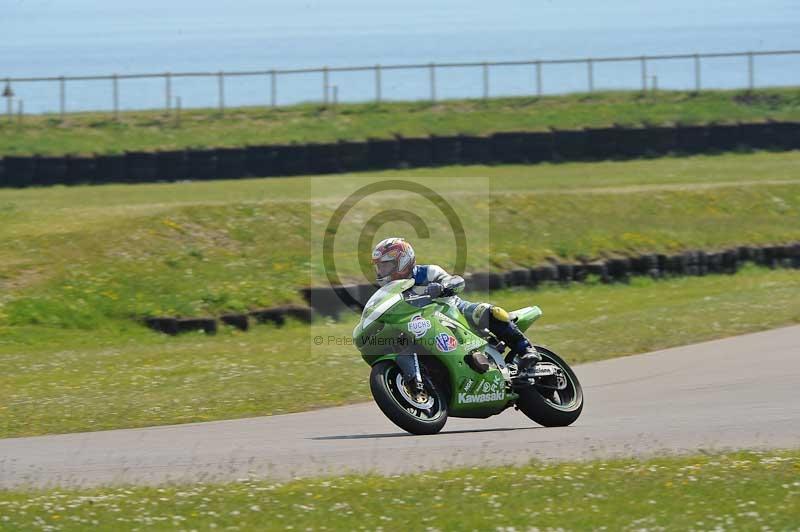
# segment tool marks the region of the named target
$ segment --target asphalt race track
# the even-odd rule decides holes
[[[452,466],[524,462],[530,459],[557,460],[689,452],[743,448],[795,448],[800,446],[800,325],[764,332],[579,366],[575,369],[584,386],[586,404],[582,416],[571,428],[539,428],[514,409],[487,420],[449,420],[442,434],[434,436],[409,436],[392,425],[372,403],[280,416],[151,428],[0,440],[0,489],[16,486],[85,485],[235,479],[254,475],[280,478],[341,473],[347,471],[372,471],[389,474]]]

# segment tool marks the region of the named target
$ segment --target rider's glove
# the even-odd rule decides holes
[[[426,294],[433,298],[436,298],[440,296],[444,290],[442,284],[433,282],[426,286]]]

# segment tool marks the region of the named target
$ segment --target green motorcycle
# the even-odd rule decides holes
[[[371,368],[370,387],[373,398],[383,413],[396,425],[413,434],[435,434],[442,430],[448,417],[487,418],[513,406],[537,423],[547,427],[571,425],[579,416],[583,406],[583,392],[576,375],[564,360],[550,350],[540,346],[534,346],[543,359],[524,371],[518,371],[518,356],[506,353],[506,346],[487,331],[473,331],[463,316],[447,297],[435,298],[413,292],[414,280],[408,279],[390,282],[376,292],[365,305],[360,322],[353,331],[353,341]],[[509,313],[523,332],[543,314],[537,306],[530,306]]]

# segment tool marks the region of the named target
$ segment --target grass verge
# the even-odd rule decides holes
[[[800,151],[777,154],[758,153],[587,164],[579,163],[530,166],[458,167],[364,175],[127,186],[123,185],[0,191],[0,325],[40,325],[95,329],[110,321],[150,315],[191,315],[214,314],[300,300],[296,288],[324,280],[319,242],[326,221],[351,189],[371,181],[403,177],[440,190],[464,221],[469,240],[468,270],[535,265],[550,257],[569,260],[645,252],[672,252],[689,248],[717,249],[742,244],[779,244],[800,240]],[[385,192],[362,203],[337,231],[337,263],[344,280],[363,281],[360,271],[369,255],[356,256],[358,236],[367,219],[406,197]],[[452,268],[452,229],[439,212],[426,202],[407,201],[403,208],[413,208],[431,228],[431,238],[413,238],[419,260]],[[396,222],[383,225],[378,236],[410,233],[407,223]]]
[[[240,146],[291,142],[321,142],[387,137],[397,133],[406,136],[469,134],[487,134],[501,131],[559,129],[608,126],[617,123],[629,125],[644,123],[702,123],[714,121],[800,120],[800,90],[795,88],[747,91],[657,92],[643,95],[635,92],[608,92],[559,96],[447,101],[435,104],[417,103],[351,104],[325,108],[314,104],[275,108],[248,108],[228,109],[224,115],[209,109],[183,111],[179,125],[175,118],[160,111],[124,112],[118,122],[113,121],[110,113],[72,113],[63,121],[48,115],[26,117],[22,123],[0,123],[0,155],[42,154],[53,155],[101,153],[118,153],[126,151]]]
[[[622,460],[465,469],[397,477],[355,476],[294,481],[282,484],[249,479],[227,484],[201,484],[155,488],[132,487],[85,490],[58,490],[27,492],[0,492],[0,525],[6,530],[84,530],[89,527],[119,530],[146,529],[151,530],[196,529],[277,530],[281,529],[318,530],[408,530],[411,517],[417,530],[598,530],[787,530],[796,528],[800,506],[800,451],[787,451],[749,452],[642,460]]]
[[[368,369],[353,347],[345,344],[358,317],[353,315],[339,323],[317,322],[312,327],[292,323],[281,329],[263,325],[245,334],[224,328],[215,338],[199,334],[172,338],[155,334],[129,322],[114,323],[88,332],[42,327],[19,327],[4,329],[0,338],[0,395],[0,437],[20,436],[181,423],[284,413],[369,400]],[[735,275],[664,280],[634,279],[630,285],[583,285],[469,295],[472,301],[492,301],[511,309],[531,304],[540,305],[546,314],[529,333],[536,342],[548,345],[572,363],[592,361],[800,323],[800,272],[749,268]],[[315,347],[311,336],[322,336],[322,345]]]

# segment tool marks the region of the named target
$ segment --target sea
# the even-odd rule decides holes
[[[263,106],[325,101],[350,102],[467,98],[564,93],[624,89],[693,89],[699,81],[701,88],[734,88],[800,85],[800,54],[701,59],[699,80],[694,59],[650,60],[642,61],[563,64],[521,65],[402,69],[381,68],[379,90],[374,69],[352,72],[278,74],[274,80],[267,74],[221,77],[215,73],[383,65],[503,62],[635,56],[800,50],[800,0],[681,0],[637,2],[618,0],[496,0],[480,2],[465,0],[407,0],[400,2],[353,0],[1,0],[0,5],[0,82],[11,96],[12,110],[35,113],[111,110],[115,105],[121,110],[175,107],[179,98],[182,107]],[[122,75],[170,72],[170,77],[117,80],[84,80],[49,81],[12,81],[19,78]],[[180,77],[186,72],[209,76]]]

